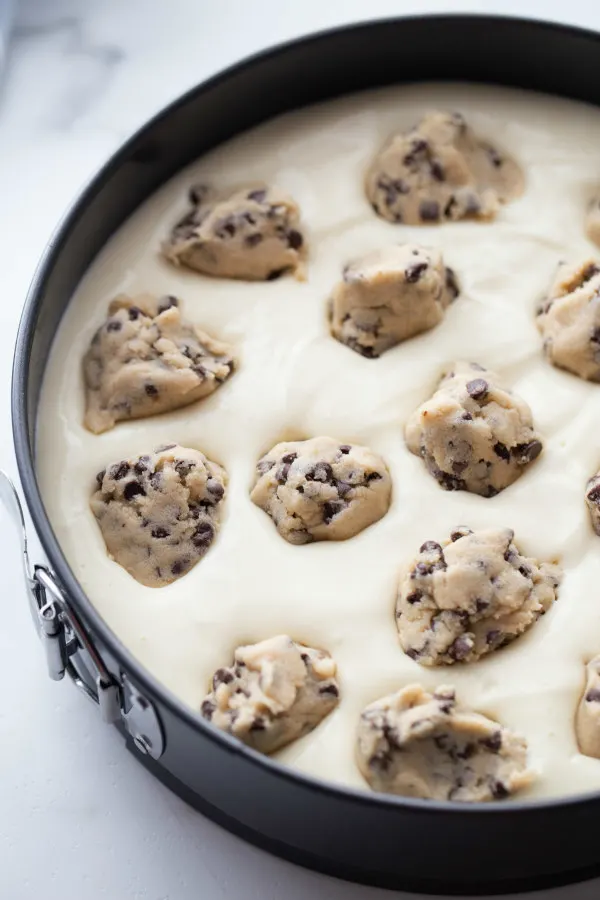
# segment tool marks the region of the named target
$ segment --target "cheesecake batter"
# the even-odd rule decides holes
[[[119,638],[166,687],[198,712],[215,670],[230,663],[235,648],[281,635],[330,653],[337,665],[340,702],[315,730],[276,753],[278,759],[318,777],[366,788],[353,756],[360,713],[368,705],[416,681],[429,691],[451,682],[464,706],[496,720],[529,742],[528,764],[538,775],[520,799],[600,790],[600,761],[579,754],[574,724],[588,661],[600,652],[600,538],[593,532],[585,502],[586,482],[600,466],[600,387],[554,367],[544,357],[534,315],[560,261],[595,253],[585,233],[585,213],[600,178],[600,111],[582,104],[523,92],[480,86],[426,84],[368,92],[283,116],[225,144],[179,174],[153,196],[118,231],[91,266],[65,313],[46,372],[38,423],[38,472],[48,513],[69,562],[87,594]],[[457,526],[514,529],[522,554],[563,566],[564,576],[553,608],[514,643],[474,663],[427,669],[402,652],[393,618],[399,572],[423,541],[442,541]],[[85,429],[82,359],[114,296],[147,293],[180,297],[187,320],[230,347],[240,366],[235,375],[202,402],[153,418],[122,422],[100,436]],[[169,442],[197,449],[228,472],[228,488],[220,509],[220,530],[206,556],[187,575],[162,588],[144,587],[109,557],[89,504],[97,473],[113,461],[145,454]],[[364,178],[377,152],[392,133],[409,128],[430,109],[459,110],[478,134],[515,158],[525,172],[525,191],[488,223],[468,221],[416,226],[391,223],[375,215],[365,195]],[[530,407],[545,450],[517,481],[494,498],[443,490],[405,445],[404,426],[415,409],[430,397],[446,367],[455,359],[473,359],[496,372]],[[388,513],[350,540],[293,545],[281,539],[268,516],[249,499],[257,461],[277,442],[303,440],[322,435],[368,447],[384,459],[394,484]],[[251,181],[274,185],[297,201],[304,226],[306,281],[288,277],[269,282],[246,282],[210,277],[170,264],[160,253],[161,244],[186,211],[189,185],[206,182],[225,190]],[[353,260],[402,241],[435,247],[455,273],[462,291],[436,328],[403,342],[375,360],[354,353],[330,335],[326,304],[345,266]]]

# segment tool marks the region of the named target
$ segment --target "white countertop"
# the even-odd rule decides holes
[[[76,193],[102,162],[138,126],[164,104],[224,66],[260,48],[341,22],[409,12],[442,11],[500,12],[540,17],[600,28],[600,4],[595,0],[506,0],[453,3],[440,0],[304,0],[299,4],[280,0],[34,0],[17,0],[18,14],[4,83],[0,85],[0,274],[0,465],[13,475],[16,471],[10,430],[9,387],[14,336],[29,281],[51,231]],[[274,859],[234,838],[201,817],[151,778],[126,750],[116,732],[101,723],[94,708],[69,685],[49,682],[26,605],[15,536],[2,514],[3,610],[0,632],[0,895],[3,900],[199,900],[304,900],[384,900],[388,892],[334,881]],[[591,900],[600,894],[600,881],[528,896],[546,900]]]

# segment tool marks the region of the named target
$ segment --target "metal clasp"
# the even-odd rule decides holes
[[[10,478],[0,470],[0,500],[10,514],[19,532],[25,581],[34,623],[43,644],[49,677],[58,682],[67,674],[78,688],[99,707],[102,720],[108,723],[122,723],[131,736],[137,749],[155,759],[161,758],[165,746],[163,731],[155,708],[123,672],[118,681],[106,667],[87,630],[74,612],[51,570],[43,565],[32,566],[29,556],[27,534],[23,511],[18,494]]]

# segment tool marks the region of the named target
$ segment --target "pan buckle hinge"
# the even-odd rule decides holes
[[[139,752],[159,760],[165,749],[164,733],[155,707],[122,671],[118,679],[108,670],[88,631],[73,610],[52,572],[46,566],[38,565],[32,566],[29,559],[25,522],[19,497],[12,482],[4,472],[0,471],[0,499],[13,518],[20,534],[23,566],[32,615],[45,652],[48,674],[52,680],[59,681],[67,674],[79,690],[98,706],[102,720],[108,723],[122,723]]]

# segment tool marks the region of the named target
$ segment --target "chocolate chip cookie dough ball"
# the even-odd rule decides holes
[[[415,683],[370,705],[362,713],[358,729],[357,760],[359,768],[369,785],[376,791],[423,799],[475,802],[503,799],[529,785],[534,778],[527,768],[527,745],[525,740],[488,717],[457,707],[454,688],[441,686],[432,695]]]
[[[442,320],[446,307],[457,297],[459,290],[453,271],[444,265],[441,252],[415,244],[406,244],[373,252],[347,266],[343,272],[343,279],[335,288],[330,300],[331,333],[338,340],[364,356],[374,358],[397,344],[432,328]]]
[[[95,334],[83,362],[86,397],[85,425],[91,432],[100,433],[113,427],[117,421],[147,417],[179,408],[213,393],[232,373],[235,365],[231,347],[214,339],[182,317],[178,299],[170,296],[160,298],[144,295],[132,298],[122,295],[110,303],[108,318]]]
[[[577,709],[576,718],[576,735],[580,752],[584,755],[600,759],[600,656],[596,656],[586,665],[586,681],[585,688]]]
[[[589,257],[579,264],[561,264],[547,296],[540,305],[537,312],[537,326],[543,338],[544,352],[552,364],[584,379],[596,382],[600,381],[600,264]]]
[[[302,645],[284,634],[252,645],[237,647],[232,666],[218,669],[213,676],[212,689],[202,703],[201,710],[203,717],[222,730],[226,731],[260,752],[270,754],[313,730],[337,706],[339,695],[335,662],[327,652]]]
[[[425,666],[472,662],[509,643],[533,625],[551,606],[556,599],[561,572],[557,566],[524,556],[513,543],[514,533],[509,529],[487,529],[474,532],[465,527],[457,527],[442,545],[434,541],[427,541],[420,548],[418,555],[405,567],[400,579],[396,610],[396,620],[401,646],[408,656]]]
[[[600,471],[588,480],[585,497],[589,512],[592,525],[596,534],[600,535]]]
[[[153,453],[119,461],[97,475],[98,490],[92,496],[91,507],[100,527],[109,555],[139,582],[149,587],[161,587],[169,584],[188,572],[207,552],[218,528],[219,508],[225,492],[226,473],[219,465],[207,459],[200,451],[171,444],[157,448]]]
[[[524,470],[542,452],[542,441],[533,427],[531,410],[525,401],[502,386],[497,375],[474,363],[456,362],[440,382],[434,395],[416,410],[406,425],[405,436],[409,450],[422,458],[428,470],[445,490],[464,490],[487,497],[494,496],[517,480]]]
[[[344,540],[354,536],[384,516],[389,507],[391,495],[391,480],[386,464],[380,456],[368,448],[356,445],[342,444],[330,437],[318,437],[309,440],[279,443],[258,461],[256,479],[250,498],[272,518],[280,535],[290,543],[299,544],[323,540]]]
[[[500,205],[518,197],[523,192],[523,174],[516,162],[507,155],[476,136],[460,114],[435,111],[428,114],[410,132],[397,134],[390,138],[375,159],[368,174],[366,184],[367,196],[377,214],[390,221],[412,224],[454,221],[466,218],[489,219],[496,215]]]
[[[164,255],[172,262],[211,276],[247,280],[273,280],[288,272],[295,272],[301,276],[306,244],[299,223],[299,209],[292,199],[275,188],[259,185],[246,187],[224,194],[217,194],[205,186],[192,187],[189,195],[192,208],[176,225],[163,247]]]

